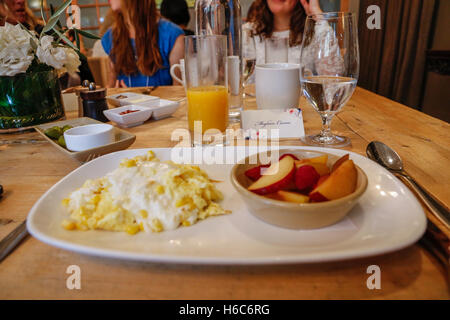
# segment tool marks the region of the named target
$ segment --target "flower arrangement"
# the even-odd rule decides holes
[[[27,30],[22,24],[13,25],[6,23],[5,26],[0,26],[0,132],[11,131],[15,128],[22,128],[55,120],[64,117],[64,109],[62,104],[58,76],[64,72],[73,73],[79,71],[81,53],[79,49],[80,45],[80,35],[95,39],[99,38],[87,32],[77,29],[72,29],[75,36],[76,46],[64,35],[69,29],[60,25],[59,16],[71,5],[72,0],[65,1],[56,11],[51,8],[53,15],[46,21],[43,12],[43,0],[41,0],[41,13],[45,25],[40,34]]]
[[[60,25],[59,21],[59,17],[67,8],[71,4],[72,0],[67,0],[50,18],[46,23],[43,14],[42,15],[45,25],[40,35],[30,31],[20,24],[14,25],[7,23],[2,27],[0,27],[0,76],[14,76],[21,73],[48,70],[54,69],[61,73],[67,72],[71,73],[78,72],[78,68],[81,63],[79,57],[79,33],[90,38],[99,38],[89,33],[78,29],[73,29],[77,43],[77,47],[64,35],[69,29]],[[43,5],[43,1],[41,0],[41,9]]]
[[[56,42],[52,35],[43,35],[39,38],[34,34],[24,29],[19,25],[13,25],[6,23],[4,27],[0,27],[0,76],[14,76],[20,73],[39,71],[53,68],[60,72],[67,72],[71,73],[80,71],[78,69],[81,63],[78,55],[74,49]]]

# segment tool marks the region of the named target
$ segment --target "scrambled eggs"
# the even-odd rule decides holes
[[[176,164],[170,161],[162,162],[150,150],[147,155],[122,160],[119,168],[98,179],[92,180],[87,180],[81,188],[71,193],[63,202],[70,212],[70,220],[63,221],[63,227],[69,230],[83,230],[98,229],[114,231],[124,231],[130,234],[134,234],[140,231],[151,232],[158,232],[176,229],[179,225],[188,226],[208,217],[228,213],[215,202],[224,199],[221,193],[215,186],[206,173],[196,166]]]

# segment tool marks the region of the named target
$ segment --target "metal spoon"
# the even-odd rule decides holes
[[[403,170],[403,163],[399,155],[392,149],[383,143],[378,141],[371,141],[367,147],[366,152],[369,158],[377,162],[398,176],[403,177],[424,203],[437,218],[448,228],[450,228],[450,211],[442,205],[442,204],[426,191],[411,177]]]

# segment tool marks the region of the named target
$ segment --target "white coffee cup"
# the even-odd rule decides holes
[[[298,107],[300,95],[300,68],[298,64],[280,63],[256,65],[256,78],[255,82],[256,92],[256,100],[258,109],[285,109]]]
[[[185,87],[185,63],[184,59],[180,59],[180,63],[178,64],[173,64],[170,69],[170,73],[173,78],[174,79],[178,82]],[[181,69],[180,70],[181,75],[181,79],[176,75],[175,70],[177,68]]]

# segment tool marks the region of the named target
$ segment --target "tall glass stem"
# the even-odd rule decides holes
[[[328,136],[330,135],[331,127],[331,123],[332,117],[326,116],[324,117],[322,117],[322,128],[321,135],[324,136]]]
[[[331,132],[331,122],[334,116],[333,114],[328,114],[326,115],[321,115],[322,123],[322,127],[321,131],[319,135],[319,139],[320,139],[322,143],[326,143],[331,140],[333,139],[333,135]]]

